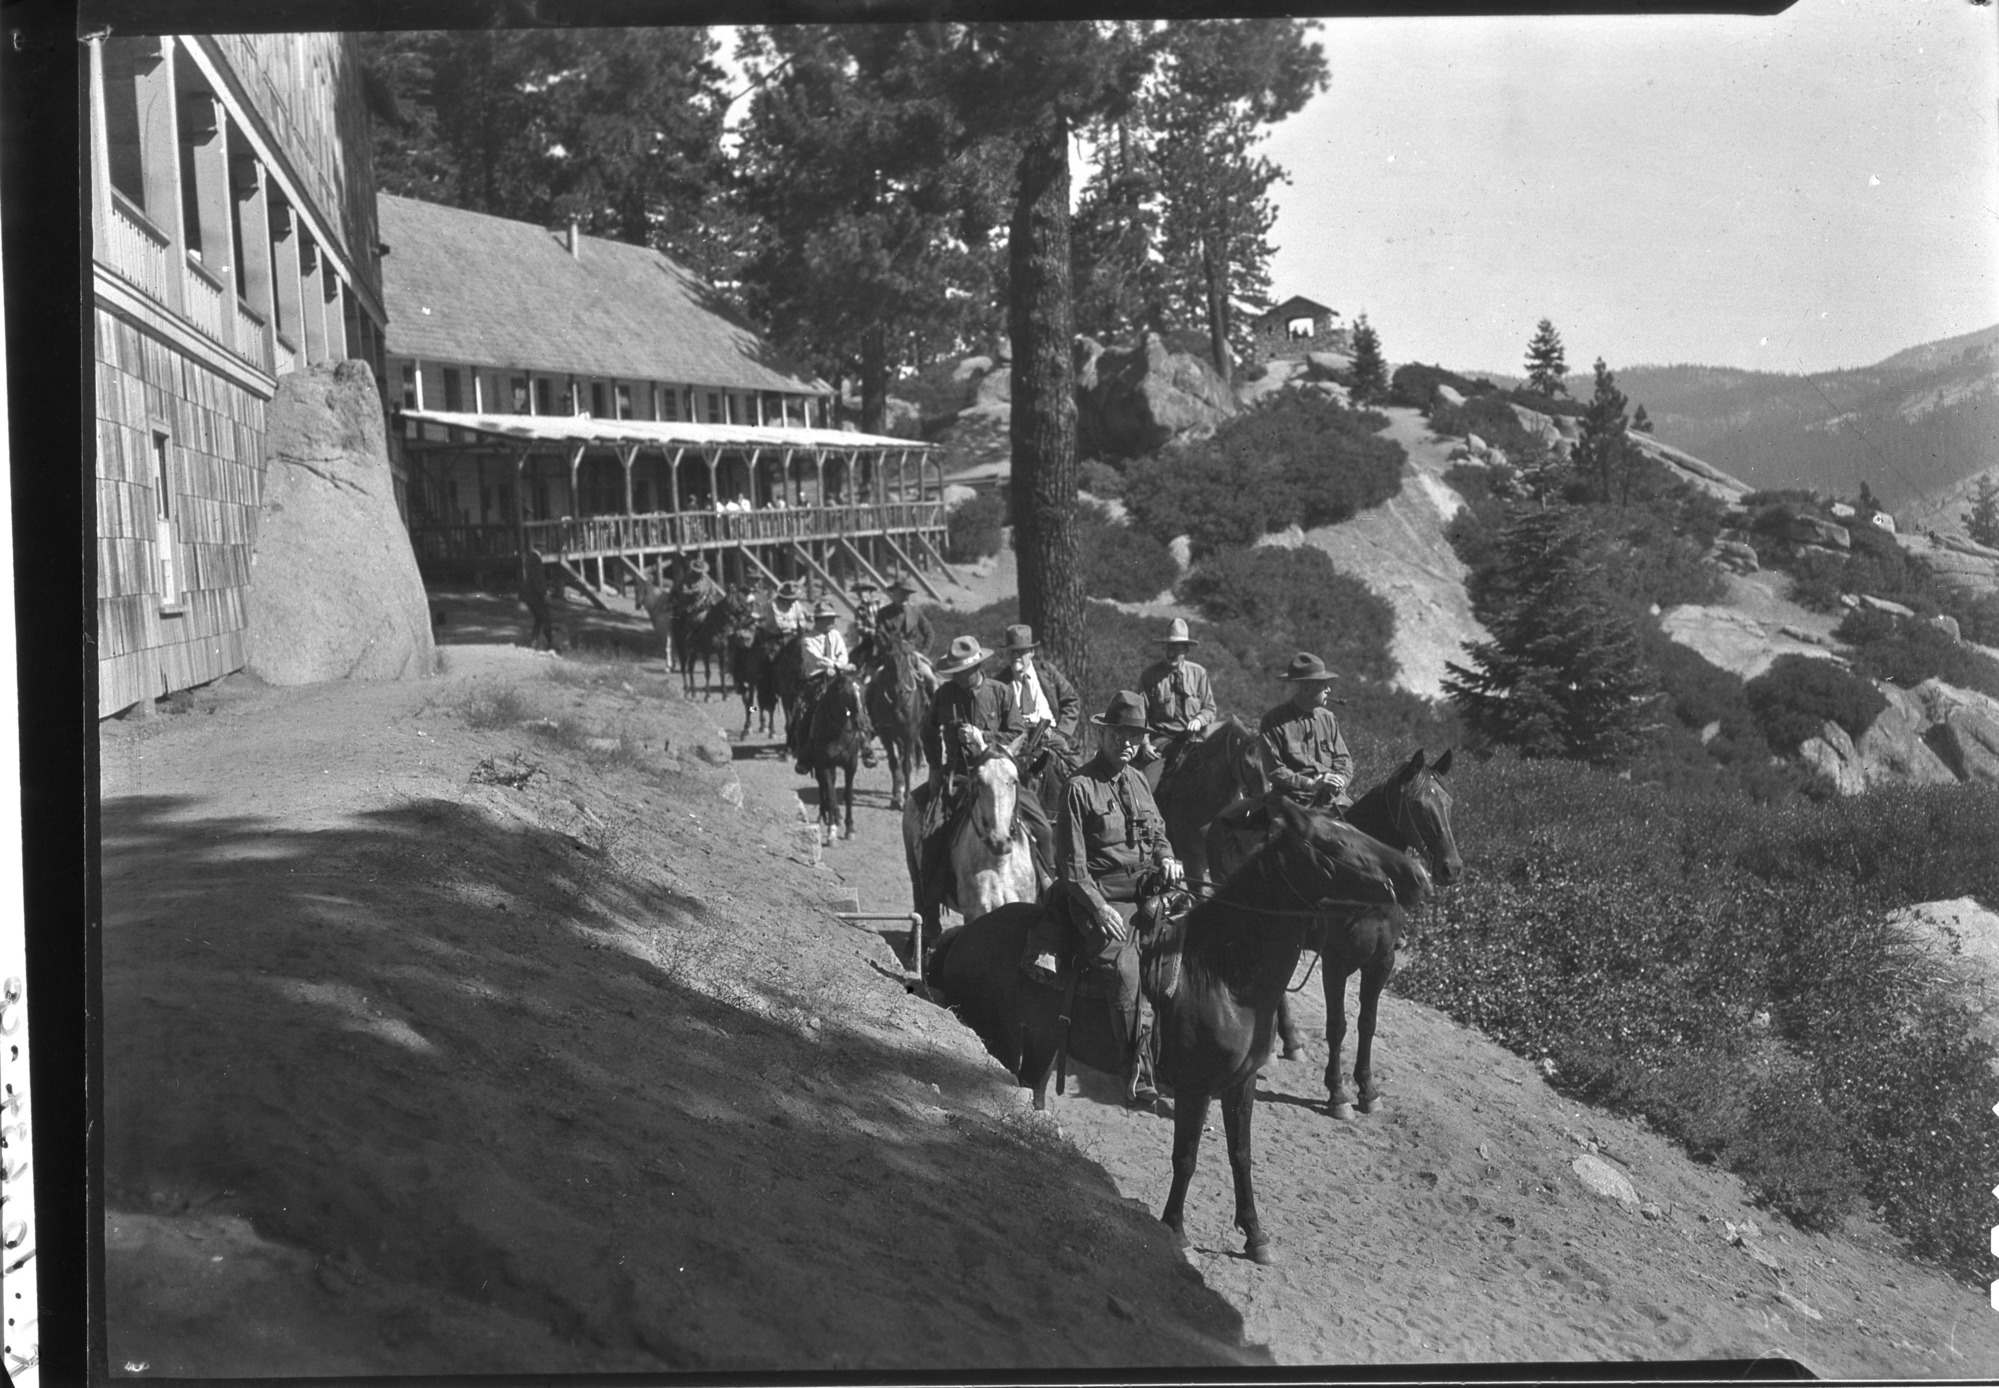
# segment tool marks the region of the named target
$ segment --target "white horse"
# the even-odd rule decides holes
[[[975,731],[975,749],[969,772],[970,805],[950,845],[950,860],[959,914],[966,923],[1010,902],[1037,900],[1046,881],[1036,867],[1031,836],[1018,808],[1022,789],[1015,760],[1004,750],[987,750]],[[921,900],[922,823],[925,815],[919,797],[912,795],[905,802],[903,822],[905,848],[917,898],[916,907],[930,933],[936,932],[941,904]]]

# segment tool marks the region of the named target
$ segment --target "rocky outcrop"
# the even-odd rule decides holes
[[[1235,393],[1204,357],[1170,351],[1158,334],[1146,333],[1140,343],[1130,348],[1105,347],[1087,338],[1077,339],[1077,437],[1080,456],[1123,459],[1152,453],[1171,439],[1209,431],[1239,411]]]
[[[1303,382],[1306,372],[1306,365],[1302,360],[1290,358],[1277,358],[1264,363],[1258,374],[1243,381],[1238,387],[1238,397],[1242,404],[1247,406],[1279,391]]]
[[[1922,560],[1939,577],[1959,587],[1979,592],[1999,592],[1999,550],[1990,549],[1965,538],[1932,533],[1921,535],[1899,534],[1897,539],[1904,551]]]
[[[270,684],[293,685],[340,679],[401,679],[428,676],[436,665],[430,613],[403,519],[397,507],[386,449],[382,407],[371,373],[360,361],[295,371],[280,378],[267,415],[267,458],[247,602],[249,671]]]
[[[1669,468],[1681,479],[1725,502],[1734,503],[1752,490],[1748,484],[1683,451],[1660,442],[1649,434],[1633,431],[1626,435],[1640,451]]]
[[[1923,735],[1927,745],[1958,779],[1999,787],[1999,700],[1978,692],[1956,688],[1934,678],[1923,682],[1912,691],[1928,724]]]
[[[1861,772],[1867,786],[1955,784],[1959,779],[1930,746],[1925,738],[1931,725],[1920,697],[1892,685],[1880,684],[1879,690],[1889,703],[1854,744]]]
[[[1747,574],[1757,572],[1760,567],[1760,559],[1755,549],[1739,534],[1725,532],[1715,540],[1709,556],[1713,562],[1734,572]]]
[[[1747,681],[1764,672],[1780,655],[1791,653],[1830,657],[1821,641],[1793,634],[1784,623],[1763,621],[1730,605],[1682,605],[1667,609],[1661,616],[1661,629],[1674,640],[1694,650],[1711,663]]]
[[[1798,751],[1798,760],[1831,784],[1840,796],[1850,796],[1865,792],[1867,784],[1854,743],[1843,727],[1828,720],[1823,725],[1820,735],[1803,741]]]

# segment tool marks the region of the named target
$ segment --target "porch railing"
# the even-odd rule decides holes
[[[273,374],[280,376],[295,370],[298,363],[298,350],[281,330],[274,333],[275,355]]]
[[[213,340],[235,350],[233,323],[225,329],[224,302],[224,285],[198,261],[191,257],[186,260],[186,311],[188,319],[197,330]]]
[[[265,319],[239,298],[235,304],[236,343],[238,354],[267,373],[272,373],[272,363],[265,336]]]
[[[145,214],[122,194],[112,189],[110,211],[106,225],[106,249],[111,270],[156,302],[167,303],[167,295],[170,237],[155,226]]]

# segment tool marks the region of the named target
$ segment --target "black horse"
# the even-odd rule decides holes
[[[809,741],[804,753],[817,785],[821,844],[830,844],[837,829],[845,839],[853,837],[853,782],[858,762],[872,734],[865,712],[859,680],[851,670],[834,673],[813,709],[809,728],[801,734]],[[845,773],[841,800],[835,801],[836,778]]]

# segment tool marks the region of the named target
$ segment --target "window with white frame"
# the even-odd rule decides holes
[[[178,542],[169,435],[156,429],[152,435],[153,486],[156,516],[156,545],[161,610],[166,611],[178,610],[182,602]]]

